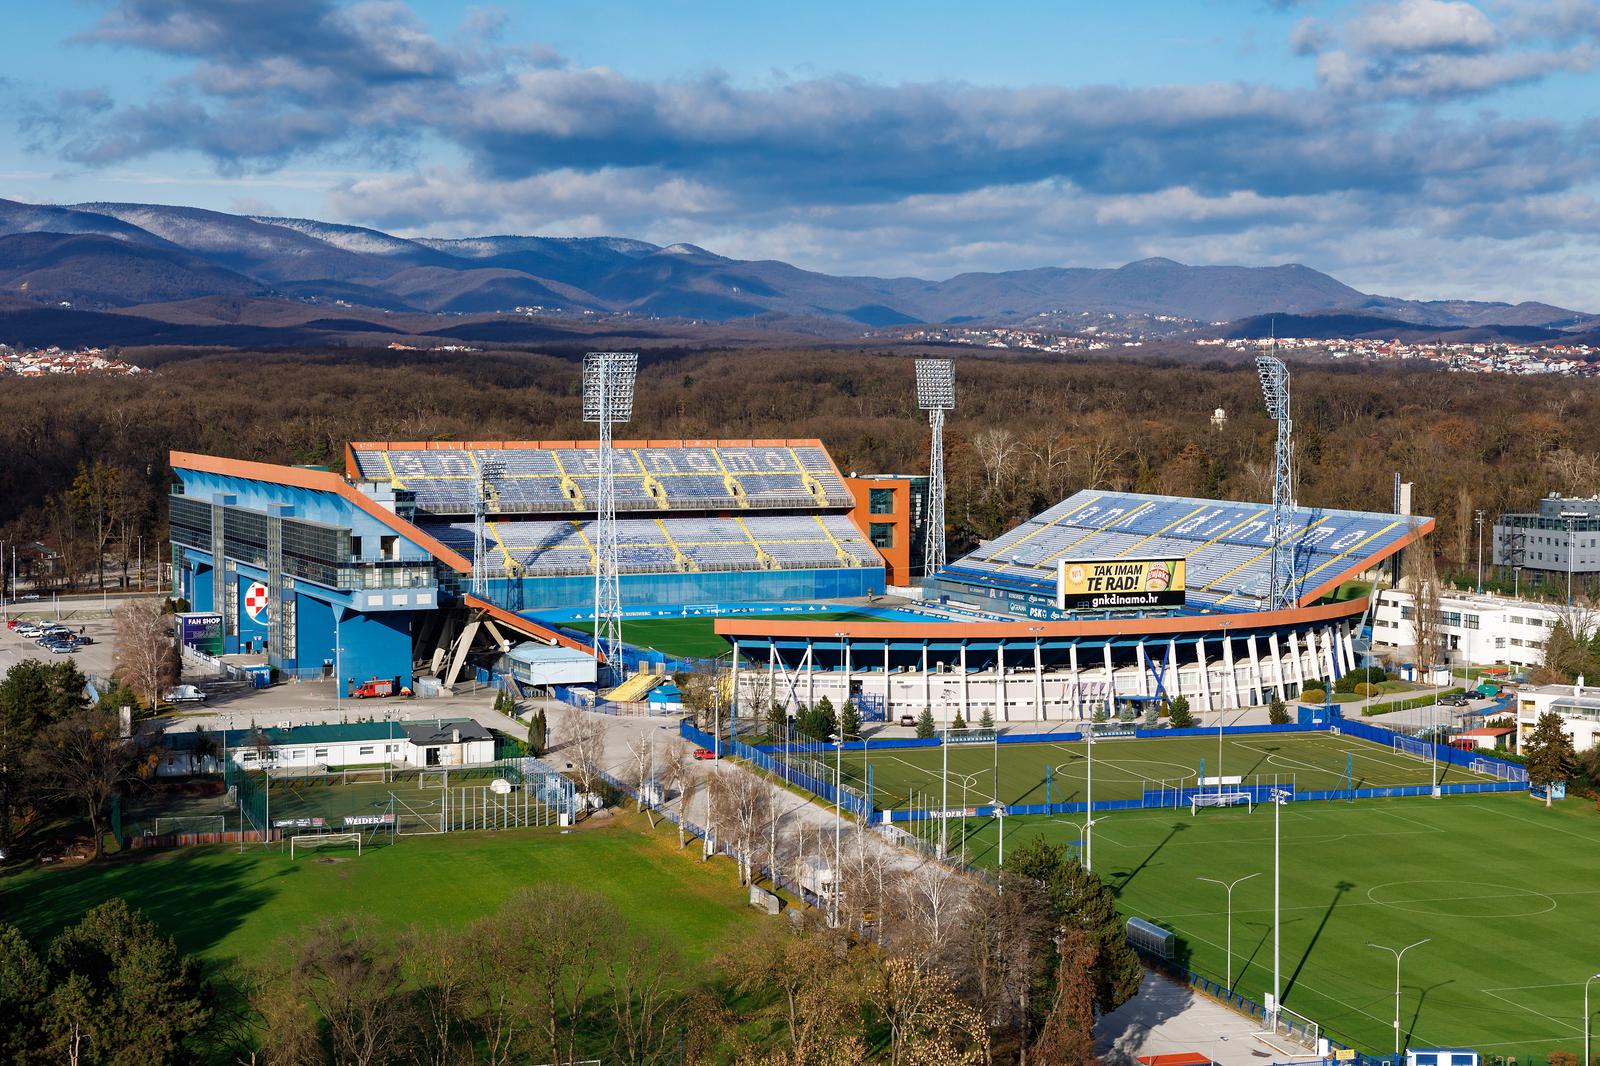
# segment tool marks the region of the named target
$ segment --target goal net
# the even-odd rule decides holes
[[[225,815],[164,816],[154,818],[152,830],[154,836],[209,833],[220,834],[225,832]]]
[[[1433,761],[1436,757],[1435,747],[1432,742],[1405,736],[1396,736],[1392,743],[1394,751],[1398,754],[1426,761]]]
[[[1529,774],[1525,768],[1512,765],[1498,760],[1484,759],[1475,759],[1470,768],[1473,772],[1505,781],[1527,783]]]
[[[1302,1049],[1308,1054],[1315,1054],[1319,1052],[1319,1039],[1320,1033],[1318,1024],[1305,1016],[1279,1005],[1276,1010],[1268,1014],[1266,1032],[1276,1036],[1281,1040]]]
[[[444,788],[448,786],[448,772],[442,770],[420,771],[417,777],[417,787],[421,789]]]
[[[1200,809],[1210,807],[1224,807],[1242,805],[1247,808],[1247,813],[1253,813],[1254,799],[1250,793],[1239,791],[1225,791],[1223,792],[1197,793],[1190,797],[1191,814],[1196,815]]]
[[[298,850],[316,850],[331,846],[354,844],[359,858],[361,853],[362,843],[362,834],[358,832],[340,832],[338,833],[310,834],[297,835],[290,838],[291,861],[296,858]]]

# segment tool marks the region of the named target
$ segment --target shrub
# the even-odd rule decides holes
[[[1180,696],[1172,701],[1169,710],[1169,714],[1171,725],[1176,728],[1189,728],[1194,726],[1195,720],[1190,710],[1188,697]]]
[[[1291,716],[1282,699],[1275,697],[1269,706],[1269,723],[1275,725],[1286,725],[1291,723]]]
[[[1378,684],[1370,683],[1361,683],[1356,686],[1354,691],[1357,695],[1368,698],[1382,694],[1382,690]]]

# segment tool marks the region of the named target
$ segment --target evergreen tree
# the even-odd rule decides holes
[[[965,732],[967,728],[967,724],[962,714],[958,711],[950,726],[951,731],[956,732]]]
[[[1269,723],[1275,725],[1285,725],[1291,723],[1291,717],[1282,698],[1274,697],[1269,706]]]
[[[995,726],[994,718],[992,712],[986,707],[982,713],[979,724],[980,728],[984,730],[993,730]]]
[[[767,716],[769,734],[775,741],[783,738],[788,724],[788,717],[784,706],[776,700],[769,704]]]
[[[1116,909],[1114,896],[1107,885],[1068,854],[1067,845],[1051,845],[1036,837],[1007,858],[1013,872],[1041,884],[1049,905],[1052,921],[1065,932],[1081,931],[1094,943],[1094,1004],[1101,1014],[1109,1013],[1136,994],[1143,974],[1137,955],[1127,942],[1123,922]]]
[[[38,736],[48,726],[80,711],[89,704],[84,693],[87,682],[73,660],[69,658],[55,662],[27,659],[13,665],[0,682],[0,848],[12,845],[13,827],[24,806],[29,774],[28,756]]]
[[[1559,713],[1547,712],[1540,716],[1534,728],[1522,743],[1530,784],[1544,788],[1546,807],[1551,805],[1550,786],[1556,782],[1564,781],[1571,777],[1576,766],[1576,756],[1571,738],[1564,729],[1564,723]]]
[[[931,739],[936,735],[937,729],[930,709],[925,706],[918,718],[916,728],[916,736],[921,739]]]
[[[862,726],[862,719],[854,701],[850,700],[845,703],[840,716],[840,724],[841,735],[847,738],[860,736]]]
[[[819,741],[826,740],[837,731],[838,723],[836,711],[830,699],[825,694],[818,701],[814,709],[815,715],[813,738]]]
[[[1175,728],[1190,728],[1194,726],[1195,720],[1190,708],[1188,698],[1180,695],[1171,702],[1169,716],[1171,725]]]
[[[96,1051],[95,1061],[111,1064],[172,1063],[196,1059],[194,1044],[212,1016],[211,997],[198,959],[180,954],[171,938],[162,935],[156,925],[121,899],[113,899],[89,911],[77,925],[62,932],[49,948],[47,968],[52,986],[48,1035],[54,1046],[65,1047],[77,1030]]]
[[[38,1061],[29,1055],[42,1047],[48,983],[44,966],[27,941],[15,927],[0,922],[0,1018],[6,1019],[0,1026],[0,1061],[11,1063]]]

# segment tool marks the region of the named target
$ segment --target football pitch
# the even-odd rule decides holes
[[[1434,764],[1363,740],[1324,733],[1292,734],[1229,734],[1219,748],[1215,737],[1097,739],[1093,746],[1093,797],[1096,801],[1141,798],[1146,787],[1196,785],[1203,765],[1205,777],[1221,776],[1290,784],[1298,791],[1425,785],[1433,780]],[[944,792],[944,753],[938,748],[886,748],[846,753],[841,770],[848,784],[860,788],[868,765],[872,768],[873,802],[878,810],[936,806],[960,807],[985,805],[996,799],[1006,805],[1046,803],[1046,773],[1051,802],[1083,802],[1088,798],[1089,754],[1084,742],[951,744],[948,753],[949,791]],[[1437,779],[1442,783],[1493,780],[1459,767],[1440,762]]]
[[[1595,858],[1600,852],[1600,818],[1588,804],[1569,799],[1548,810],[1525,793],[1459,797],[1288,803],[1277,809],[1281,815],[1282,975],[1285,1006],[1318,1022],[1326,1035],[1364,1051],[1387,1054],[1393,1049],[1395,958],[1368,942],[1399,948],[1428,939],[1403,957],[1401,1002],[1402,1040],[1411,1047],[1467,1046],[1525,1063],[1556,1049],[1582,1054],[1584,978],[1600,970],[1600,924],[1592,919],[1600,894]],[[1097,817],[1093,833],[1093,866],[1117,894],[1120,911],[1173,929],[1180,939],[1180,962],[1221,983],[1227,970],[1225,890],[1200,878],[1228,881],[1249,876],[1234,890],[1232,914],[1234,987],[1259,1003],[1272,987],[1272,889],[1275,807],[1266,803],[1247,813],[1243,808],[1117,812]],[[1035,837],[1081,847],[1082,816],[1006,818],[1006,852]],[[972,819],[966,846],[967,859],[992,866],[997,860],[998,826]]]
[[[710,615],[681,618],[624,619],[622,624],[623,640],[636,647],[651,649],[676,657],[689,658],[712,658],[727,654],[732,646],[714,632],[715,618]],[[786,620],[823,621],[853,620],[868,621],[883,621],[879,615],[847,610],[765,616],[738,616],[780,618]],[[593,622],[575,622],[563,623],[573,629],[586,633],[593,633]]]

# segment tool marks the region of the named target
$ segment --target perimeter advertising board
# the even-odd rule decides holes
[[[177,616],[180,643],[210,656],[220,656],[223,650],[222,617],[219,613],[184,613]]]
[[[1062,560],[1059,565],[1057,607],[1062,610],[1089,610],[1178,607],[1185,603],[1186,560],[1182,558],[1144,559],[1110,558],[1082,560]]]

